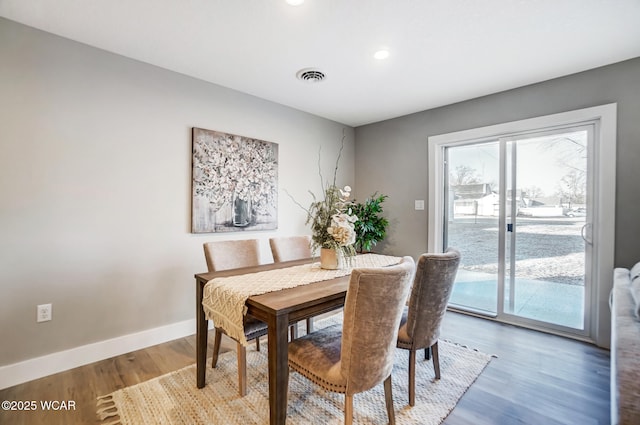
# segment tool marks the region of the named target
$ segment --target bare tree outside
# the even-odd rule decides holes
[[[453,186],[459,186],[464,185],[481,183],[480,179],[479,179],[477,170],[472,167],[465,165],[459,165],[455,167],[455,171],[451,173],[450,178],[450,184]]]
[[[523,188],[522,189],[522,196],[530,199],[534,199],[539,198],[545,195],[544,191],[539,187],[534,185],[535,186],[530,186]]]
[[[556,164],[562,169],[567,171],[560,179],[557,184],[555,195],[559,197],[566,206],[570,208],[577,204],[586,204],[586,157],[587,153],[586,138],[584,132],[566,134],[561,137],[553,138],[548,145],[548,149],[552,150],[556,158]]]
[[[558,189],[557,194],[567,203],[570,209],[574,204],[584,204],[586,201],[586,178],[585,173],[578,170],[571,170],[563,177],[561,179],[558,185]]]

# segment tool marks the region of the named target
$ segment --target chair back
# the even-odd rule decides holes
[[[221,241],[208,242],[203,244],[208,270],[210,272],[260,265],[259,241],[255,239],[243,240]]]
[[[412,339],[414,347],[421,348],[429,347],[438,340],[440,330],[440,326],[448,305],[460,260],[460,252],[450,247],[445,253],[423,253],[418,260],[413,286],[409,300],[409,304],[407,316],[407,334]]]
[[[406,256],[398,265],[379,268],[357,268],[352,271],[345,301],[341,353],[341,373],[347,381],[346,395],[350,395],[370,389],[387,378],[391,374],[399,325],[406,300],[408,296],[415,265],[413,258]]]
[[[311,236],[291,236],[289,237],[283,237],[271,238],[269,241],[274,261],[277,262],[289,261],[308,258],[312,258],[311,243]]]

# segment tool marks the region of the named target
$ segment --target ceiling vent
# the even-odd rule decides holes
[[[323,81],[326,77],[324,73],[319,70],[311,68],[305,68],[298,71],[296,75],[298,79],[310,83],[317,83]]]

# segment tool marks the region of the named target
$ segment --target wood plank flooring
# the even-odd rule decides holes
[[[529,424],[533,425],[578,424],[610,424],[610,356],[608,351],[586,343],[450,312],[445,317],[441,338],[464,344],[484,352],[497,355],[463,397],[444,423],[459,425],[494,425]]]
[[[498,425],[527,424],[536,425],[575,424],[609,424],[609,352],[585,343],[450,312],[445,317],[441,338],[497,355],[463,397],[444,423],[450,425]],[[0,425],[57,424],[74,425],[99,423],[96,416],[96,397],[181,368],[195,362],[195,335],[59,373],[0,391],[0,401],[36,401],[39,407],[36,411],[17,412],[0,410]],[[49,400],[70,400],[75,402],[75,410],[47,411],[40,408],[40,402]],[[231,349],[235,345],[225,341],[223,349]],[[401,405],[402,400],[396,400],[396,409]]]

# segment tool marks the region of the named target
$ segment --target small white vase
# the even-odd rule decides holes
[[[342,269],[343,267],[342,255],[336,249],[328,248],[320,248],[320,267],[323,269],[327,269],[331,270]]]

